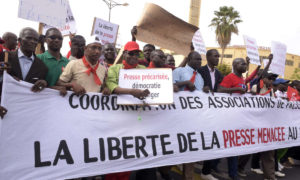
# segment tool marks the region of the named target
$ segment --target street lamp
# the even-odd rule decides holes
[[[111,9],[116,6],[127,6],[130,4],[126,3],[121,4],[116,2],[112,0],[103,0],[107,5],[109,9],[109,23],[110,21],[111,13]]]

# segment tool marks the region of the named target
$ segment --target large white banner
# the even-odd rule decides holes
[[[29,20],[43,23],[56,27],[64,27],[65,25],[66,20],[67,16],[67,9],[69,5],[69,4],[68,0],[38,0],[40,1],[34,0],[19,0],[19,6],[18,17],[21,18]]]
[[[101,41],[102,44],[113,43],[115,43],[117,38],[119,25],[115,24],[112,23],[99,18],[94,18],[94,21],[91,35],[97,35]]]
[[[286,58],[287,46],[285,44],[278,42],[272,41],[271,46],[271,52],[273,55],[273,60],[270,66],[270,70],[274,73],[281,75],[283,77],[284,77],[285,67]]]
[[[70,92],[62,98],[56,90],[46,89],[39,93],[34,93],[30,91],[31,84],[16,81],[10,77],[5,76],[3,89],[2,104],[8,109],[8,113],[1,122],[0,151],[0,179],[11,180],[20,179],[24,180],[41,179],[64,179],[104,174],[114,172],[130,171],[140,169],[192,162],[230,156],[234,156],[287,147],[300,145],[300,141],[297,133],[300,127],[300,102],[289,102],[268,97],[216,94],[212,96],[198,92],[181,92],[174,95],[174,105],[162,105],[154,107],[122,106],[116,104],[117,96],[105,96],[95,93],[89,93],[79,97]],[[141,115],[141,119],[136,118]]]
[[[253,64],[257,65],[261,65],[260,59],[259,56],[258,45],[257,47],[256,39],[252,38],[248,36],[244,35],[243,38],[244,36],[244,42],[246,47],[247,53],[247,55],[250,59],[250,63]]]
[[[70,34],[75,34],[77,31],[76,27],[76,23],[71,9],[69,4],[68,3],[67,12],[67,18],[65,19],[65,23],[64,27],[58,27],[58,28],[61,32],[63,36],[66,36]],[[47,30],[53,27],[54,26],[52,26],[45,24],[44,23],[43,30],[43,34],[45,35]]]

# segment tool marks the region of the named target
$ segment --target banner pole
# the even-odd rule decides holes
[[[35,53],[36,54],[41,54],[41,43],[39,42],[36,48]],[[39,35],[41,35],[43,31],[43,26],[44,24],[43,23],[39,23],[38,32]]]

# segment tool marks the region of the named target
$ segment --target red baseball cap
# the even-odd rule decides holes
[[[134,51],[136,50],[140,51],[139,46],[135,41],[130,41],[126,43],[124,47],[124,50],[127,51]]]

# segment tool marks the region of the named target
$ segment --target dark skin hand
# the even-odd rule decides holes
[[[150,92],[147,88],[146,90],[132,89],[131,91],[131,95],[141,100],[145,99],[150,93]]]
[[[131,29],[132,41],[136,41],[137,30],[137,26],[133,26],[132,31]]]
[[[245,94],[247,92],[247,88],[245,89],[241,87],[227,88],[220,86],[219,90],[218,91],[222,93],[229,93],[230,94],[238,92],[242,94]]]
[[[42,91],[46,86],[47,88],[47,82],[44,80],[37,80],[31,89],[33,92],[38,92]]]
[[[173,85],[176,85],[178,87],[186,86],[190,91],[194,91],[196,88],[194,84],[195,83],[193,83],[190,81],[181,81],[183,82],[178,82]]]
[[[175,92],[179,92],[179,87],[177,85],[173,85],[173,91]]]
[[[62,86],[53,86],[49,88],[53,89],[58,90],[61,96],[63,97],[67,94],[67,90],[66,87]]]
[[[205,86],[204,88],[203,86],[203,90],[202,88],[203,92],[207,93],[211,92],[212,95],[214,95],[214,92],[208,87],[210,86]]]
[[[7,112],[7,109],[2,106],[0,106],[0,117],[3,119]]]
[[[10,64],[6,62],[0,62],[0,74],[4,74],[3,73],[6,69],[8,72],[11,68]]]
[[[102,91],[101,91],[103,95],[107,95],[107,96],[111,95],[111,91],[108,89],[110,88],[104,87]]]
[[[129,94],[141,100],[145,99],[150,93],[150,92],[148,89],[144,90],[136,89],[132,89],[117,87],[114,89],[114,93],[117,94]]]
[[[82,95],[86,93],[86,90],[80,85],[74,82],[67,83],[61,80],[57,80],[59,81],[57,82],[56,86],[63,86],[67,89],[71,89],[77,96],[80,95]]]

